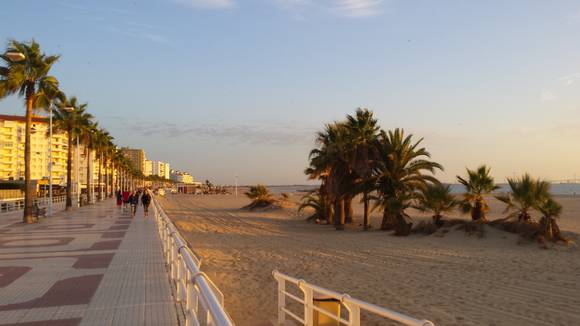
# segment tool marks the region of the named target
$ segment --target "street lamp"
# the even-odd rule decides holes
[[[49,150],[49,164],[48,168],[49,178],[49,194],[48,213],[48,217],[52,216],[53,195],[52,182],[52,167],[53,163],[52,158],[52,139],[53,133],[52,135],[53,130],[52,126],[53,114],[52,102],[49,107]]]
[[[5,55],[7,58],[13,62],[18,62],[23,60],[26,58],[24,54],[20,52],[12,51],[10,52],[6,52]]]

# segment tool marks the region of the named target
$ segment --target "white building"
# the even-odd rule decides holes
[[[172,170],[171,176],[171,180],[172,180],[179,183],[189,184],[193,184],[194,182],[193,176],[189,174],[189,173],[181,171]]]
[[[171,164],[160,161],[151,161],[152,167],[152,175],[156,175],[163,178],[168,179],[170,179],[170,165]]]

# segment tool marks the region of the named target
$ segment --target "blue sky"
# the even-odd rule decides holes
[[[497,180],[525,172],[550,179],[567,179],[580,174],[580,41],[580,3],[576,1],[424,1],[351,0],[228,0],[40,1],[25,0],[6,2],[0,15],[0,40],[36,38],[46,53],[63,56],[53,69],[65,92],[89,103],[90,110],[115,137],[118,144],[145,148],[148,158],[169,161],[173,167],[190,171],[196,178],[230,182],[237,173],[242,183],[261,182],[271,184],[303,183],[308,151],[313,145],[314,132],[326,122],[340,119],[360,106],[372,109],[385,129],[400,127],[422,138],[435,159],[446,167],[440,178],[450,182],[468,166],[489,163]],[[23,113],[22,101],[14,97],[0,101],[0,113]]]

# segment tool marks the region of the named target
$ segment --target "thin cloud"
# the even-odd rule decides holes
[[[229,9],[234,7],[236,3],[232,0],[173,0],[176,2],[183,5],[196,9]]]
[[[298,127],[294,124],[285,123],[247,124],[232,125],[210,124],[201,125],[183,124],[184,125],[166,122],[157,122],[155,123],[136,123],[128,126],[128,130],[143,136],[158,136],[170,138],[193,138],[232,144],[288,145],[311,145],[315,134],[316,128]]]
[[[580,79],[580,73],[574,73],[572,74],[560,77],[559,79],[564,85],[565,86],[570,86]]]
[[[553,101],[557,99],[557,95],[553,91],[548,89],[545,89],[541,91],[540,96],[540,100],[543,102],[549,102]]]
[[[324,1],[302,0],[277,0],[278,5],[285,10],[292,12],[295,16],[298,15],[302,17],[309,12],[316,11],[329,12],[341,17],[356,18],[371,17],[384,13],[384,0],[328,0]]]
[[[334,5],[334,9],[338,14],[343,16],[355,18],[375,16],[381,14],[383,11],[383,0],[335,0],[336,4]]]

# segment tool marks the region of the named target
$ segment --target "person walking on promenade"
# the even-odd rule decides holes
[[[134,217],[136,213],[139,200],[139,197],[137,193],[136,192],[132,192],[129,197],[129,201],[128,199],[131,209],[131,216]]]
[[[120,207],[121,209],[123,202],[123,198],[122,194],[120,190],[117,190],[116,193],[116,203],[119,209]]]
[[[144,210],[144,216],[147,217],[148,215],[148,209],[151,202],[151,195],[149,191],[148,190],[144,190],[142,197],[141,195],[141,200]]]
[[[124,207],[123,211],[125,212],[129,204],[129,199],[131,192],[127,191],[123,191],[122,193],[123,209]]]

